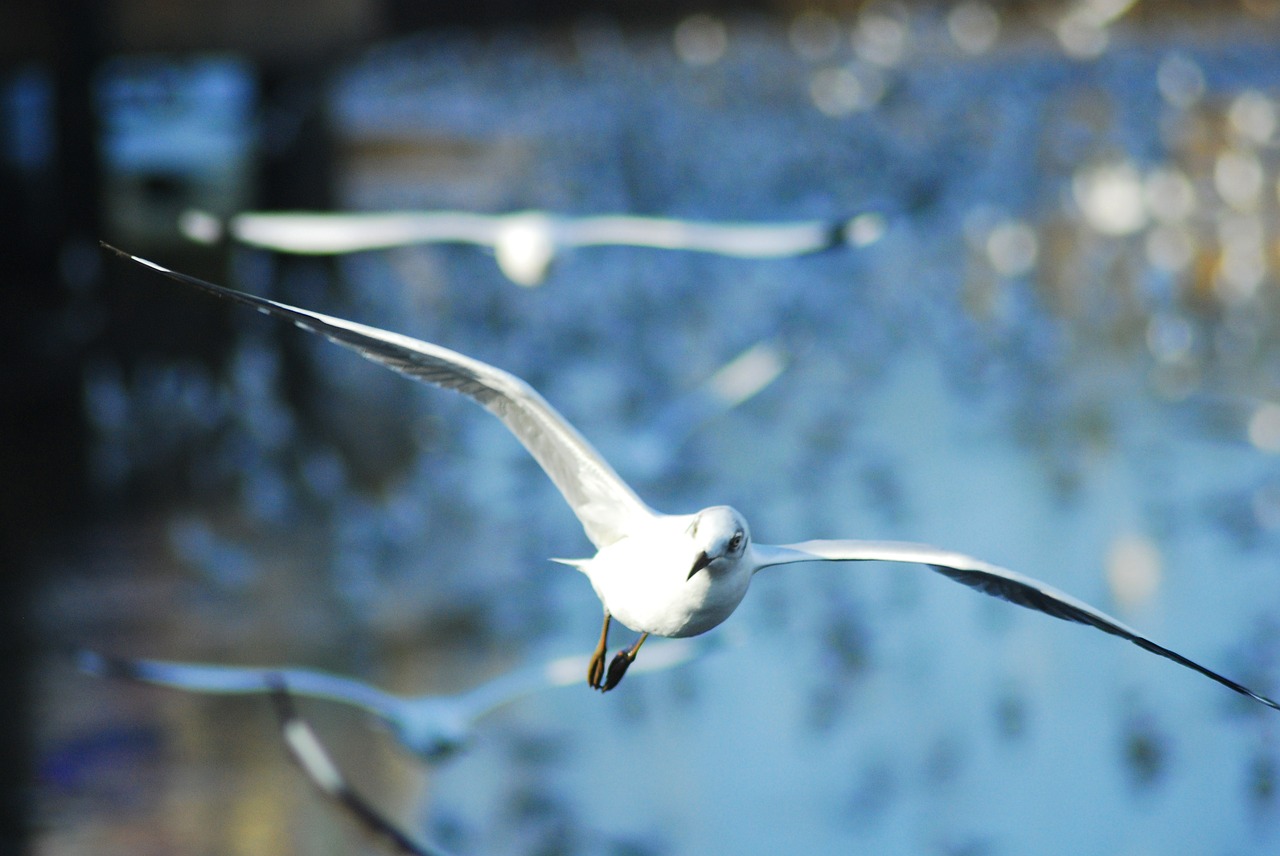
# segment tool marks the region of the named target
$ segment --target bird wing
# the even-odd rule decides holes
[[[77,663],[83,671],[100,677],[125,679],[188,691],[224,695],[269,694],[282,680],[293,694],[354,705],[384,719],[394,717],[403,704],[402,699],[363,682],[314,669],[239,667],[235,665],[216,665],[201,663],[179,663],[172,660],[152,660],[120,658],[82,650],[77,656]]]
[[[230,217],[226,228],[236,240],[248,245],[289,253],[321,255],[380,249],[426,243],[462,243],[492,245],[500,223],[494,216],[464,212],[361,212],[339,213],[313,212],[247,212]]]
[[[104,248],[176,280],[289,321],[408,377],[468,395],[499,418],[546,471],[582,524],[589,538],[599,549],[631,532],[638,521],[654,514],[576,429],[524,381],[502,370],[440,346],[395,333],[306,310],[234,290],[167,269],[158,264],[103,244]]]
[[[410,836],[350,786],[346,778],[308,722],[297,713],[292,697],[295,687],[285,685],[279,674],[268,675],[269,687],[276,712],[282,737],[291,756],[318,790],[350,813],[369,830],[390,840],[398,850],[410,856],[445,856],[444,851]]]
[[[158,660],[118,658],[83,650],[76,658],[82,671],[102,677],[127,679],[188,691],[215,694],[268,694],[282,681],[293,694],[354,705],[386,719],[403,704],[402,699],[354,679],[310,669],[240,667]]]
[[[1280,711],[1280,704],[1157,643],[1092,606],[1034,579],[966,555],[921,544],[881,541],[839,540],[814,540],[783,546],[754,545],[756,569],[773,565],[813,561],[880,561],[916,563],[926,565],[947,577],[991,596],[1062,619],[1087,625],[1128,640],[1142,648],[1200,673],[1229,688]]]
[[[840,242],[839,228],[827,221],[807,221],[784,223],[706,222],[622,215],[558,219],[556,228],[558,241],[566,245],[629,245],[678,250],[690,250],[750,258],[767,258],[799,255],[827,249]]]

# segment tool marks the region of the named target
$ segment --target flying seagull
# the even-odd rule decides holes
[[[282,680],[291,694],[352,705],[368,712],[385,724],[404,747],[425,761],[441,761],[465,748],[472,738],[478,721],[500,707],[537,692],[578,682],[588,663],[585,656],[562,657],[516,669],[465,692],[450,696],[426,695],[408,697],[390,693],[358,680],[322,671],[297,668],[243,667],[144,659],[117,658],[84,649],[75,655],[79,669],[94,676],[133,680],[176,689],[213,694],[269,694]],[[653,672],[682,665],[709,651],[711,647],[692,639],[673,639],[651,646],[635,670]]]
[[[557,253],[575,247],[618,245],[693,251],[752,259],[779,258],[819,252],[844,245],[863,246],[878,240],[885,228],[883,216],[868,212],[845,220],[817,220],[772,223],[699,221],[629,215],[563,216],[540,211],[487,214],[453,211],[358,212],[243,212],[223,221],[208,212],[189,210],[179,217],[179,229],[190,239],[205,244],[217,242],[226,234],[247,245],[295,254],[326,255],[428,243],[470,244],[491,247],[502,273],[520,286],[540,285]]]
[[[951,579],[998,598],[1063,619],[1095,627],[1198,672],[1239,693],[1280,711],[1280,704],[1157,643],[1092,606],[1032,578],[956,552],[922,544],[863,540],[812,540],[778,547],[754,542],[745,518],[735,509],[719,504],[691,514],[667,515],[647,506],[583,437],[527,383],[502,370],[435,344],[250,295],[185,275],[104,244],[104,248],[173,279],[290,321],[407,376],[470,396],[504,422],[556,484],[598,551],[591,559],[561,560],[585,574],[605,609],[602,629],[588,669],[588,683],[603,692],[616,687],[648,636],[687,637],[703,633],[722,623],[740,604],[755,573],[770,566],[817,561],[883,561],[925,565]],[[613,617],[640,635],[631,646],[618,652],[605,670],[604,664],[611,621]]]

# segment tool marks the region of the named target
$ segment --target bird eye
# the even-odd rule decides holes
[[[743,533],[740,531],[734,534],[728,544],[728,549],[730,553],[736,553],[742,544],[743,538]]]

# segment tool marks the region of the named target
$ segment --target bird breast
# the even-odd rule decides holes
[[[612,616],[632,630],[670,637],[693,636],[711,629],[728,617],[742,600],[750,580],[750,574],[710,568],[688,577],[698,551],[683,525],[677,527],[668,525],[653,532],[632,535],[602,549],[583,569],[605,608]]]

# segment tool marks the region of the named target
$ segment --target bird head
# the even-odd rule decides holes
[[[688,575],[689,579],[704,569],[709,569],[713,572],[724,569],[744,556],[750,541],[749,527],[741,514],[729,506],[713,506],[696,514],[687,531],[695,546],[695,559]]]

